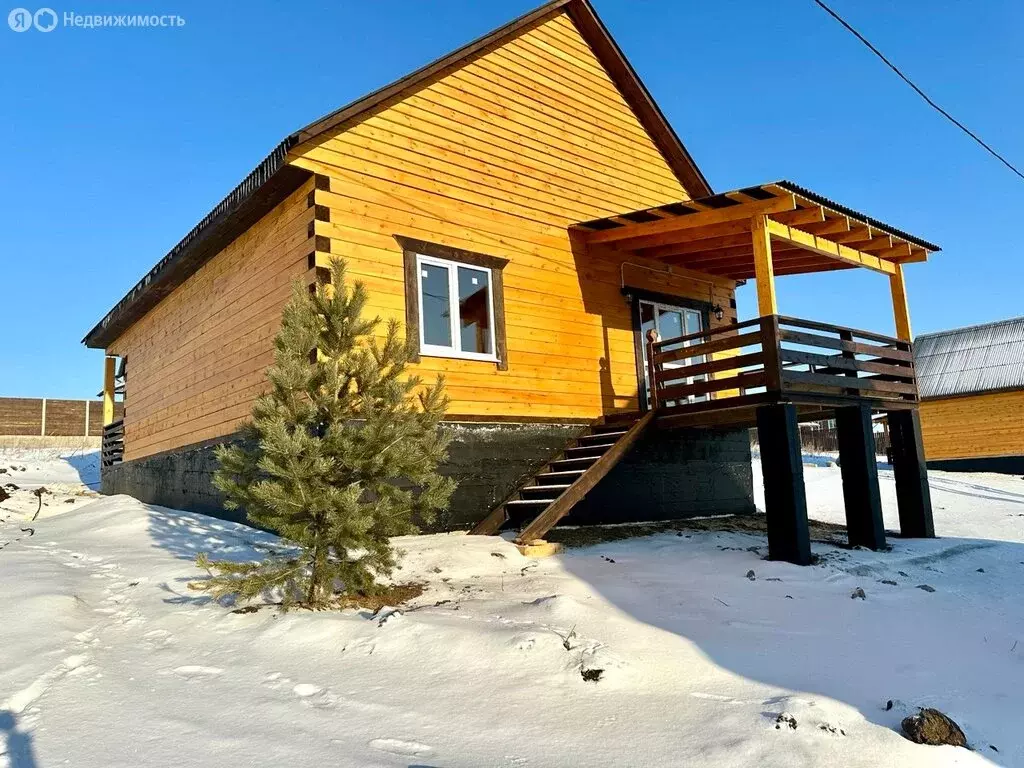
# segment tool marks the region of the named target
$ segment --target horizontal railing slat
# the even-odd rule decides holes
[[[821,366],[830,369],[826,371],[816,371],[820,373],[834,373],[838,371],[865,372],[880,374],[896,377],[900,380],[914,381],[914,369],[910,367],[904,367],[872,361],[864,361],[838,355],[828,355],[784,348],[780,350],[780,357],[783,362]]]
[[[809,384],[839,389],[852,389],[900,394],[909,394],[916,395],[917,390],[914,384],[871,378],[860,378],[799,371],[783,370],[782,379],[784,387],[790,383],[798,383]]]
[[[908,351],[844,340],[804,332],[780,329],[780,340],[812,347],[824,347],[858,354],[871,355],[880,358],[913,363],[913,353]]]
[[[815,330],[832,332],[836,333],[845,332],[867,339],[887,344],[895,345],[899,348],[909,347],[910,343],[903,340],[874,332],[865,331],[849,327],[836,325],[787,316],[779,315],[779,324],[790,325]]]
[[[726,358],[722,358],[694,364],[679,368],[665,369],[662,373],[665,378],[669,378],[672,373],[684,372],[685,377],[690,377],[725,371],[735,371],[739,373],[740,369],[755,366],[763,366],[764,357],[760,351]]]
[[[700,356],[713,353],[759,344],[761,340],[761,332],[751,332],[724,339],[720,339],[713,341],[656,354],[655,361],[657,365]]]
[[[667,345],[685,342],[700,338],[708,338],[750,327],[760,324],[760,317],[755,319],[698,332],[682,336],[665,339],[655,343],[655,348],[660,349]]]
[[[664,401],[669,401],[681,399],[691,396],[699,396],[726,390],[750,389],[765,386],[766,382],[766,373],[762,371],[753,371],[722,379],[715,379],[687,384],[670,385],[659,390],[659,400]]]

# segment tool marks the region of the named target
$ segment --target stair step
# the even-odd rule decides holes
[[[553,500],[565,490],[569,488],[571,484],[551,484],[547,485],[542,485],[530,486],[520,489],[520,495],[526,498],[532,498],[543,497]]]
[[[585,469],[591,467],[599,458],[598,456],[590,457],[563,459],[551,462],[549,466],[556,471],[579,469]]]
[[[506,502],[505,506],[507,510],[527,508],[525,507],[535,508],[539,511],[549,505],[554,500],[544,499],[521,499]]]
[[[599,434],[603,435],[615,432],[625,432],[634,424],[632,423],[623,423],[599,425],[592,428],[592,434],[596,435]]]
[[[582,436],[576,439],[578,443],[587,445],[596,444],[603,444],[612,445],[620,437],[627,432],[623,429],[617,429],[617,431],[596,433]]]
[[[584,473],[584,470],[571,470],[567,471],[558,471],[539,474],[534,477],[539,485],[560,484],[566,482],[572,483]]]
[[[598,457],[604,454],[614,443],[607,444],[591,445],[582,446],[566,449],[564,453],[565,458],[570,459],[586,457]]]

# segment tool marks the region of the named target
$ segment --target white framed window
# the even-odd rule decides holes
[[[490,268],[416,253],[420,348],[421,355],[499,362],[496,349],[493,275]]]

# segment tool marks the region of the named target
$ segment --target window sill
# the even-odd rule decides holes
[[[420,349],[420,355],[424,357],[442,358],[464,360],[498,364],[500,361],[497,356],[471,353],[460,352],[455,350]]]

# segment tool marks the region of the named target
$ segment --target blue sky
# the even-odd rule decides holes
[[[57,29],[50,33],[0,31],[0,140],[6,148],[0,191],[0,396],[86,397],[100,389],[101,353],[80,346],[82,335],[284,136],[307,122],[410,71],[535,6],[534,0],[406,0],[306,3],[91,3],[54,7],[58,14],[154,13],[182,15],[186,26],[167,29]],[[907,267],[913,325],[916,333],[1024,314],[1024,257],[1020,244],[1024,183],[944,121],[810,0],[694,2],[595,0],[595,6],[716,190],[787,178],[944,246],[929,264]],[[833,6],[952,112],[1018,164],[1024,163],[1024,4],[1010,0],[980,3],[864,0],[833,0]],[[780,312],[885,331],[892,328],[888,283],[882,276],[857,270],[779,280]],[[753,288],[739,292],[740,317],[755,314]]]

